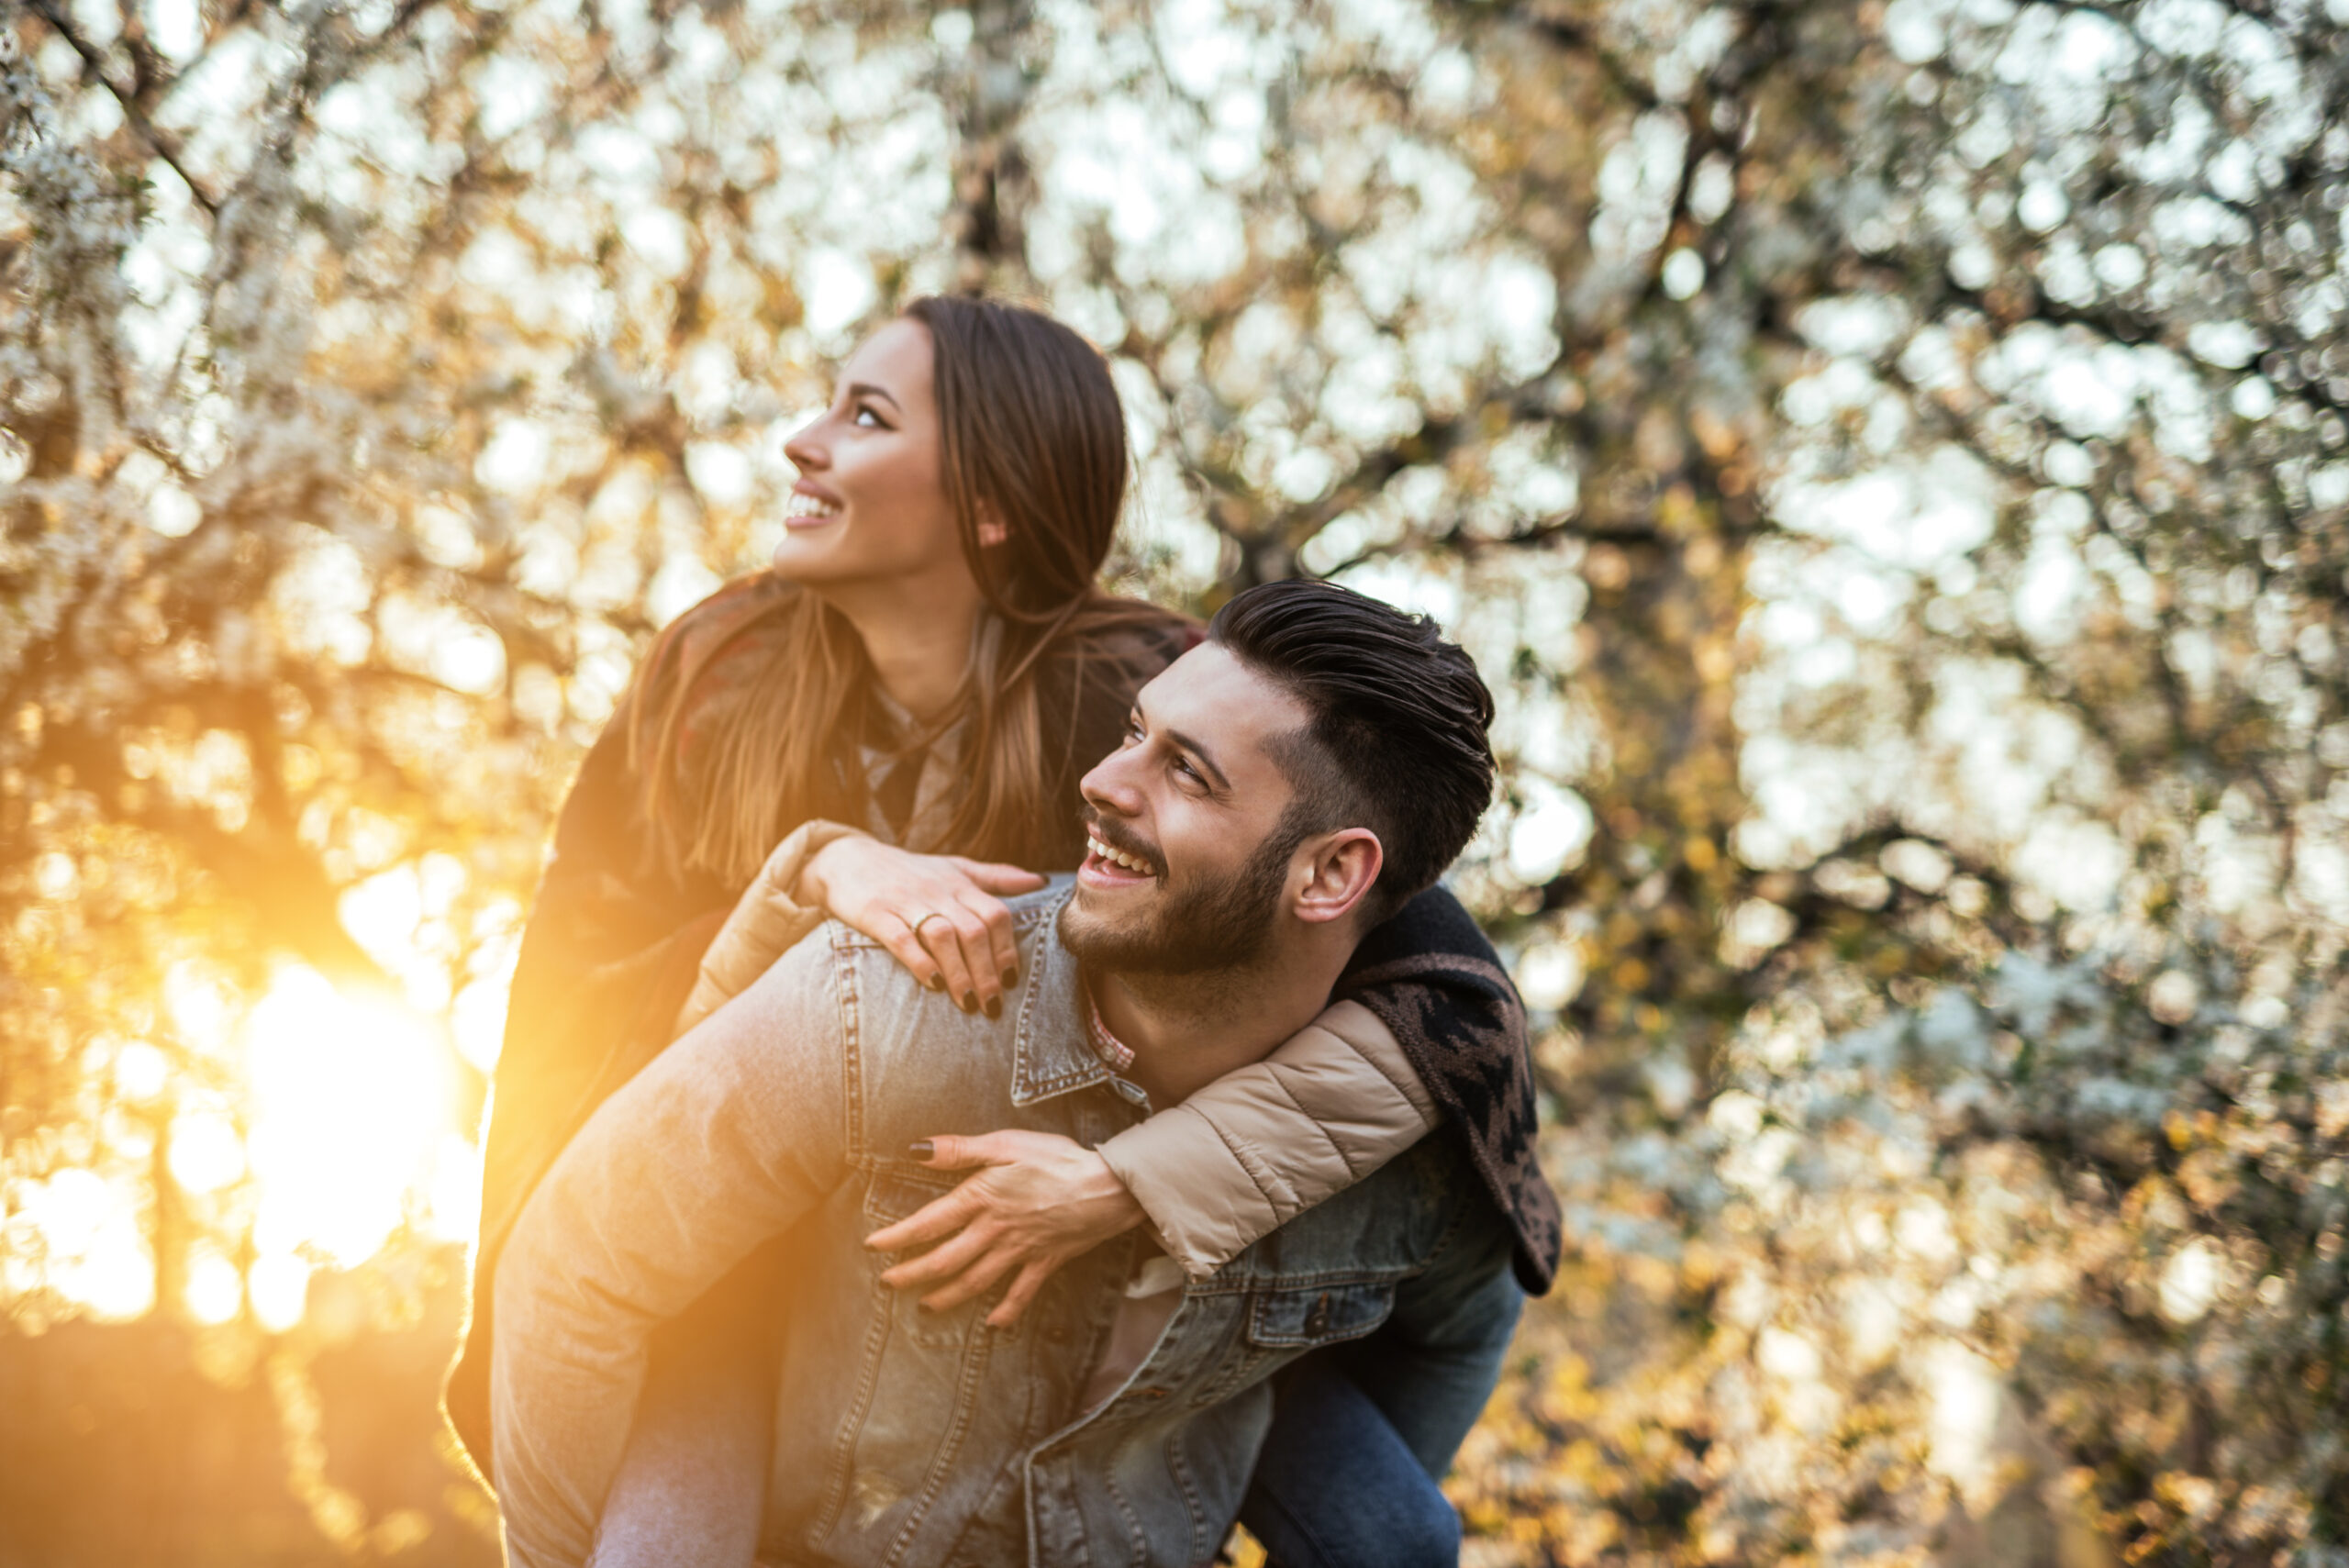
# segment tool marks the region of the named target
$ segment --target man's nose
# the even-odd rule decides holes
[[[1133,764],[1133,750],[1122,750],[1112,752],[1080,780],[1080,795],[1085,801],[1104,814],[1129,817],[1140,816],[1143,806],[1139,784],[1139,771]]]

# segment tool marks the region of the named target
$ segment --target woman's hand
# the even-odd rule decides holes
[[[939,1242],[930,1252],[891,1267],[880,1277],[896,1289],[930,1290],[922,1304],[936,1311],[954,1307],[985,1292],[1015,1269],[1018,1274],[986,1322],[1006,1329],[1016,1322],[1047,1278],[1063,1263],[1144,1221],[1145,1211],[1097,1153],[1059,1135],[1028,1131],[1000,1131],[976,1137],[931,1139],[928,1162],[936,1169],[985,1168],[920,1210],[867,1237],[867,1248],[890,1252]]]
[[[1046,879],[1022,868],[959,857],[918,854],[859,835],[836,840],[812,857],[798,877],[796,895],[880,942],[926,986],[948,991],[964,1010],[999,1017],[1003,992],[1018,979],[1018,952],[1010,913],[997,895],[1036,891]]]

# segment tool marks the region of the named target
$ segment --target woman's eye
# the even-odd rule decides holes
[[[852,417],[852,423],[862,428],[884,428],[882,422],[876,414],[869,406],[857,409]]]

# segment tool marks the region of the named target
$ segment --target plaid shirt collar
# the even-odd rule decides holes
[[[1094,1053],[1112,1073],[1122,1074],[1131,1068],[1136,1059],[1134,1051],[1110,1031],[1103,1021],[1088,984],[1085,987],[1088,1042]]]

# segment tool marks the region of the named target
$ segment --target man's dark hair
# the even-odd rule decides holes
[[[1274,751],[1297,795],[1274,837],[1286,844],[1280,860],[1310,835],[1349,827],[1368,828],[1383,846],[1383,867],[1364,904],[1368,925],[1381,921],[1437,879],[1466,844],[1491,796],[1496,766],[1486,734],[1495,711],[1491,695],[1465,651],[1444,639],[1436,623],[1329,583],[1300,579],[1262,584],[1234,596],[1212,618],[1207,637],[1299,700],[1311,716],[1308,724]]]

